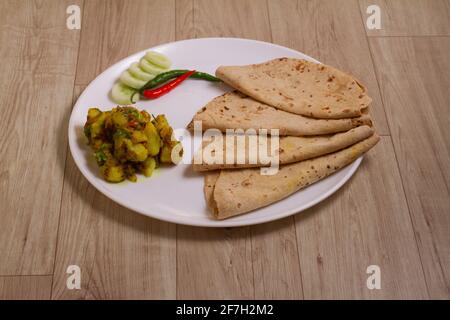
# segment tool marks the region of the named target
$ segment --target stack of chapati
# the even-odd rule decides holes
[[[368,111],[371,100],[364,87],[350,75],[329,66],[291,58],[280,58],[265,63],[243,66],[222,66],[217,69],[216,76],[236,90],[215,98],[199,111],[194,117],[189,127],[193,127],[193,121],[201,121],[203,130],[217,129],[224,133],[229,129],[254,129],[256,133],[266,129],[278,129],[280,137],[277,146],[280,169],[275,175],[261,175],[260,168],[268,164],[258,160],[249,162],[249,143],[245,144],[246,151],[239,162],[220,161],[216,163],[202,162],[193,164],[194,171],[205,171],[205,185],[204,189],[206,201],[215,218],[222,219],[248,212],[275,202],[315,182],[328,176],[352,162],[375,145],[379,139],[378,135],[374,132]],[[216,140],[205,141],[199,152],[204,152],[206,148],[213,153],[220,153],[223,159],[237,159],[235,142],[227,146],[224,139],[218,144]],[[267,137],[269,146],[272,140],[279,137]],[[263,139],[258,134],[255,139]]]

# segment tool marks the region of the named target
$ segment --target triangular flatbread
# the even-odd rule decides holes
[[[367,94],[365,87],[358,82],[355,78],[333,67],[304,60],[289,58],[281,58],[258,64],[239,66],[221,66],[216,71],[216,76],[235,89],[259,101],[284,111],[316,118],[340,119],[361,116],[368,108],[372,100]]]
[[[194,158],[193,167],[194,171],[206,171],[222,169],[231,169],[270,166],[277,156],[280,165],[306,160],[337,151],[350,146],[369,137],[374,133],[373,129],[367,126],[361,126],[345,132],[329,135],[320,136],[298,137],[289,136],[281,137],[267,137],[267,140],[258,135],[251,137],[234,135],[229,137],[221,136],[205,142]],[[272,139],[279,139],[278,144],[272,145]],[[251,161],[250,152],[253,152],[253,156],[256,161]],[[252,137],[255,140],[250,141]],[[218,155],[214,158],[212,155]],[[242,138],[241,142],[237,141]],[[261,144],[258,143],[263,140]]]
[[[278,201],[307,186],[328,176],[351,163],[374,146],[380,139],[378,135],[374,134],[372,136],[345,149],[323,156],[287,165],[281,167],[276,175],[261,175],[258,168],[231,170],[221,170],[220,174],[214,173],[208,173],[205,181],[208,185],[205,189],[205,195],[207,203],[212,211],[215,218],[224,219],[260,208]]]
[[[319,135],[347,131],[352,128],[362,125],[373,125],[369,114],[364,114],[359,117],[346,119],[315,119],[279,110],[237,92],[229,92],[215,98],[203,107],[193,118],[188,128],[192,130],[194,126],[194,121],[201,121],[203,131],[214,128],[224,132],[228,129],[253,129],[257,130],[262,129],[279,129],[279,135],[302,136]]]

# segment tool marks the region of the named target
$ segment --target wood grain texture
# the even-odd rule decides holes
[[[131,54],[162,43],[173,41],[175,36],[174,22],[175,18],[175,0],[110,0],[106,1],[100,0],[88,0],[85,5],[83,17],[82,40],[80,47],[79,60],[84,68],[77,68],[76,85],[86,85],[109,66]]]
[[[176,297],[176,250],[175,225],[158,221],[139,215],[116,204],[99,193],[84,179],[69,154],[66,165],[66,172],[61,207],[61,214],[53,284],[53,299],[167,299]],[[84,83],[88,82],[107,66],[129,53],[160,43],[172,41],[176,24],[167,24],[167,19],[173,22],[175,10],[174,2],[158,1],[147,2],[141,1],[89,1],[84,9],[79,61],[77,71],[77,82],[82,84],[74,88],[77,93],[82,91]],[[81,290],[70,290],[66,289],[67,267],[74,264],[81,268]],[[118,17],[133,17],[133,24],[121,25]],[[134,26],[154,31],[146,33],[138,32]],[[98,54],[92,56],[92,50]]]
[[[175,12],[176,17],[175,21],[176,29],[176,40],[181,40],[185,39],[196,38],[194,26],[194,0],[176,0],[175,4],[176,8],[176,14]]]
[[[249,228],[201,228],[182,226],[177,226],[177,299],[252,299],[254,295],[251,242],[250,232]]]
[[[54,256],[66,151],[66,130],[71,103],[79,37],[79,31],[67,30],[66,25],[66,8],[69,4],[77,4],[81,5],[80,1],[0,1],[0,10],[2,17],[0,24],[0,58],[2,62],[2,71],[0,75],[0,111],[3,115],[0,119],[0,201],[1,205],[0,240],[0,275],[39,275],[52,273]]]
[[[382,94],[385,104],[399,166],[409,205],[429,291],[432,298],[450,298],[450,161],[450,111],[449,107],[450,95],[450,60],[448,59],[450,50],[450,37],[435,37],[431,38],[371,38],[371,43]]]
[[[51,290],[52,276],[0,276],[0,300],[46,300],[50,299]]]
[[[324,202],[307,211],[296,216],[296,226],[304,292],[304,297],[308,299],[396,299],[415,298],[422,299],[428,297],[422,266],[415,239],[390,137],[382,137],[381,141],[365,157],[355,176],[336,193]],[[366,270],[369,265],[379,265],[381,272],[381,290],[369,290],[366,285],[367,277]]]
[[[370,5],[378,5],[381,11],[381,30],[372,30],[366,29],[369,36],[423,36],[450,35],[450,1],[446,0],[359,0],[361,12],[365,22],[369,15],[366,8]]]
[[[284,219],[261,225],[251,227],[252,233],[252,257],[254,277],[255,299],[303,299],[303,293],[302,283],[295,229],[293,217],[289,217]]]
[[[265,1],[243,0],[194,0],[194,13],[195,37],[241,37],[271,42],[269,19],[267,7]]]
[[[273,42],[298,50],[315,58],[324,63],[334,66],[352,74],[362,82],[368,89],[369,94],[373,99],[371,110],[377,132],[382,135],[388,135],[389,131],[373,68],[372,62],[363,24],[360,16],[358,4],[354,1],[342,0],[331,1],[325,0],[310,1],[306,0],[268,0],[270,15],[270,20]]]

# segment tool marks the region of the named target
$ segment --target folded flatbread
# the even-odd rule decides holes
[[[379,135],[373,134],[372,136],[349,147],[333,153],[308,160],[282,166],[276,175],[261,175],[258,168],[231,170],[225,170],[208,172],[205,178],[205,185],[204,190],[206,201],[215,218],[224,219],[260,208],[276,202],[313,183],[328,176],[351,163],[374,146],[379,140]]]
[[[194,121],[201,121],[203,131],[214,128],[224,132],[228,129],[252,129],[256,130],[263,129],[279,129],[279,135],[300,136],[320,135],[346,131],[352,128],[362,125],[373,125],[369,115],[364,113],[360,117],[344,119],[315,119],[287,112],[274,108],[235,91],[229,92],[215,98],[203,107],[193,118],[188,127],[191,131],[194,127]]]
[[[256,167],[269,166],[277,158],[280,165],[301,161],[337,151],[352,145],[369,137],[375,132],[370,126],[361,126],[345,132],[332,135],[303,137],[295,137],[291,136],[279,137],[267,137],[267,141],[264,137],[257,135],[251,137],[247,135],[221,136],[205,142],[194,158],[193,167],[194,171],[207,171],[221,169],[230,169]],[[278,139],[278,144],[272,145],[274,139]],[[251,152],[254,158],[250,159]],[[240,143],[237,139],[242,139]]]
[[[208,208],[210,208],[213,212],[214,213],[213,209],[215,205],[213,195],[214,188],[218,178],[219,178],[220,172],[221,171],[208,171],[210,172],[205,172],[204,179],[204,190],[205,200]]]
[[[367,94],[364,86],[351,76],[330,66],[315,63],[300,59],[286,58],[281,58],[258,64],[239,66],[221,66],[216,71],[216,76],[235,89],[257,100],[281,110],[294,113],[317,118],[331,118],[335,119],[361,116],[369,106],[372,100]]]

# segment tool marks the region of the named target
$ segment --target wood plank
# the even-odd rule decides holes
[[[360,7],[362,16],[365,22],[369,15],[366,11],[369,5],[378,5],[381,12],[381,30],[371,30],[366,28],[368,36],[422,36],[445,35],[450,35],[450,1],[446,0],[435,0],[431,1],[427,0],[359,0]]]
[[[360,15],[358,4],[354,1],[342,0],[331,1],[323,0],[310,1],[304,0],[268,0],[269,5],[271,29],[274,42],[298,50],[315,58],[324,63],[332,65],[352,74],[367,86],[369,94],[373,99],[371,111],[378,133],[382,135],[388,135],[389,131],[386,120],[383,105],[381,100],[363,24]]]
[[[409,205],[429,291],[432,298],[450,298],[450,190],[450,110],[448,104],[450,100],[450,63],[448,56],[450,49],[450,37],[434,37],[432,38],[374,38],[370,40],[381,90],[385,104],[399,166]]]
[[[367,154],[354,177],[336,193],[324,202],[307,211],[296,216],[296,225],[303,284],[305,299],[383,299],[428,298],[427,289],[405,197],[390,137],[383,137],[378,145]],[[381,290],[368,290],[366,283],[367,279],[366,268],[370,265],[379,265],[381,272]]]
[[[52,275],[48,276],[0,276],[0,300],[45,300],[50,299],[51,289]]]
[[[298,298],[302,296],[300,272],[292,217],[277,222],[248,228],[214,230],[179,226],[177,232],[177,246],[178,275],[177,290],[179,298],[208,299],[239,298]],[[177,25],[181,25],[188,15],[192,14],[195,18],[194,23],[195,31],[187,35],[182,29],[180,35],[177,28],[177,38],[226,36],[258,39],[271,42],[267,8],[258,1],[195,1],[193,14],[186,0],[178,7],[179,0],[176,8],[183,8],[184,13],[177,9]]]
[[[104,70],[119,60],[124,58],[131,54],[162,43],[173,41],[175,37],[175,30],[173,22],[175,18],[175,0],[156,0],[152,1],[140,0],[112,0],[106,1],[95,0],[86,2],[83,17],[83,30],[82,34],[83,40],[80,47],[80,60],[85,68],[77,68],[76,85],[86,85]]]
[[[284,219],[252,227],[252,256],[254,276],[255,295],[255,299],[303,299],[303,294],[301,274],[294,223],[292,216]]]
[[[68,155],[61,210],[61,218],[53,286],[53,299],[167,299],[176,297],[176,229],[175,225],[148,218],[119,206],[95,190],[82,176],[70,155]],[[158,1],[149,2],[135,1],[118,2],[90,1],[85,10],[81,49],[97,42],[103,45],[91,48],[90,57],[94,51],[100,58],[94,61],[87,59],[86,53],[81,54],[78,69],[81,73],[80,83],[87,82],[97,75],[90,70],[101,70],[114,62],[123,55],[160,43],[173,40],[175,24],[168,24],[167,21],[174,21],[174,2]],[[78,265],[81,269],[81,290],[67,290],[66,285],[67,276],[66,271],[69,265]],[[141,33],[130,27],[120,29],[112,17],[135,17],[132,24],[153,32]],[[84,86],[80,85],[76,87],[76,93],[80,93]],[[118,49],[123,39],[125,50]],[[121,35],[113,36],[119,29]]]
[[[4,115],[0,120],[0,201],[2,208],[0,219],[0,275],[32,275],[51,274],[53,270],[54,257],[67,143],[66,138],[68,115],[71,108],[72,92],[79,41],[79,31],[66,29],[66,9],[68,5],[75,4],[81,5],[81,1],[49,1],[36,2],[30,1],[1,1],[0,8],[2,15],[0,22],[0,58],[2,62],[2,71],[0,75],[0,112]]]
[[[229,0],[225,1],[219,0],[194,0],[195,34],[196,37],[241,37],[271,42],[270,30],[267,7],[265,1],[241,0]]]
[[[177,226],[177,299],[252,299],[254,295],[253,282],[250,228],[229,228],[225,229],[207,228],[200,228],[184,226]]]
[[[194,26],[194,0],[176,0],[175,7],[176,5],[176,17],[175,21],[176,27],[176,39],[179,40],[194,38],[196,37]]]

